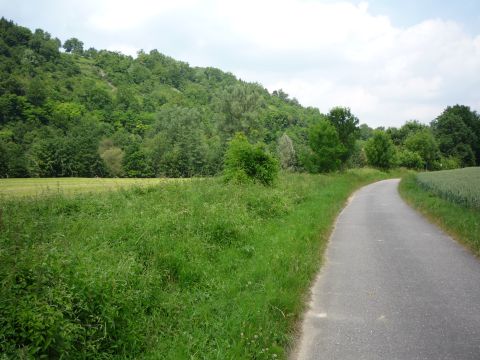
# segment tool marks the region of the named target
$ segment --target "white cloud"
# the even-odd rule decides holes
[[[159,17],[168,16],[170,12],[179,10],[192,8],[198,2],[195,0],[177,0],[173,1],[165,0],[136,0],[133,2],[130,0],[106,0],[95,2],[97,6],[94,13],[89,17],[88,21],[89,25],[105,31],[131,30],[136,28]]]

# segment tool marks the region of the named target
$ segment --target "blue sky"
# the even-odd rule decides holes
[[[441,18],[455,21],[461,24],[465,27],[466,31],[470,32],[472,35],[480,33],[480,1],[476,0],[460,0],[456,1],[434,0],[403,0],[399,1],[391,0],[369,0],[369,6],[373,14],[384,14],[389,16],[394,24],[398,26],[411,26],[424,20],[435,18]]]
[[[397,1],[375,0],[366,1],[310,0],[187,0],[166,1],[140,0],[82,0],[10,1],[0,0],[0,12],[3,16],[31,29],[42,28],[63,41],[74,36],[84,41],[86,47],[105,48],[133,55],[140,49],[147,51],[154,49],[195,66],[214,66],[233,73],[244,80],[259,82],[270,90],[281,88],[305,105],[318,107],[324,113],[335,105],[348,106],[362,121],[372,126],[398,126],[411,118],[429,123],[447,106],[459,103],[480,110],[480,1],[468,0],[455,1],[409,0]]]

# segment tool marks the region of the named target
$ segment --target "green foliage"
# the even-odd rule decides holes
[[[127,177],[136,178],[146,178],[153,177],[154,173],[153,169],[146,152],[135,144],[130,146],[126,150],[125,155],[123,159],[123,168]]]
[[[233,139],[229,142],[225,157],[224,177],[226,181],[230,181],[238,183],[258,182],[264,185],[272,185],[277,177],[279,168],[277,160],[266,151],[263,145],[259,144],[253,145],[249,143],[245,135],[241,133],[237,133]]]
[[[442,156],[441,156],[439,160],[435,163],[435,170],[449,170],[456,169],[461,167],[461,160],[453,156],[446,157]]]
[[[64,48],[66,52],[71,52],[75,54],[82,54],[83,52],[83,42],[79,40],[76,38],[70,38],[64,42],[63,47]]]
[[[61,43],[42,30],[38,30],[34,33],[2,18],[0,22],[0,61],[3,71],[0,80],[0,133],[7,132],[14,134],[3,144],[16,153],[19,161],[7,166],[3,159],[1,176],[137,176],[154,176],[185,177],[221,174],[227,143],[237,131],[244,132],[251,142],[263,142],[271,152],[275,152],[280,137],[287,131],[293,143],[293,151],[297,153],[308,147],[307,127],[321,115],[317,109],[305,108],[280,90],[271,95],[260,85],[240,81],[231,74],[212,68],[195,68],[153,50],[148,53],[140,52],[136,59],[114,52],[92,49],[84,50],[82,42],[74,37],[63,42],[65,53],[59,51]],[[102,138],[114,141],[114,149],[99,153]],[[88,123],[91,129],[82,133],[78,130]],[[304,169],[306,165],[298,161],[295,168]],[[122,141],[114,140],[120,133]]]
[[[0,162],[0,177],[23,176],[157,176],[178,177],[209,176],[221,173],[227,144],[236,132],[243,132],[251,143],[263,142],[269,151],[279,155],[283,168],[316,172],[364,165],[364,153],[358,146],[356,139],[368,140],[373,136],[371,128],[364,124],[359,127],[358,120],[348,108],[334,107],[325,117],[317,108],[303,107],[281,89],[270,93],[259,84],[245,82],[218,69],[193,67],[153,50],[148,53],[141,51],[136,58],[107,50],[83,49],[83,42],[73,37],[63,43],[64,52],[60,52],[61,42],[41,29],[31,31],[2,18],[0,24],[0,134],[10,134],[7,138],[1,137],[3,153]],[[434,140],[416,134],[426,134],[429,127],[412,120],[400,128],[386,129],[399,149],[406,148],[421,155],[429,169],[439,169],[446,159],[459,159],[462,167],[480,162],[480,116],[466,106],[456,105],[447,109],[431,124]],[[311,147],[310,128],[326,117],[334,127],[341,147],[325,140],[323,155]],[[98,150],[102,139],[113,139],[116,148],[101,154]],[[433,141],[439,145],[441,158],[434,154]],[[334,157],[325,163],[327,153]],[[121,133],[122,141],[115,140]],[[284,134],[292,141],[288,144]]]
[[[475,112],[470,110],[470,108],[465,106],[456,105],[452,107],[447,107],[443,113],[432,123],[432,128],[438,141],[440,150],[444,156],[453,156],[460,159],[463,166],[473,166],[480,161],[480,116]]]
[[[424,129],[416,132],[411,132],[407,137],[405,141],[405,148],[420,155],[421,158],[425,165],[426,169],[432,169],[434,165],[435,161],[439,160],[439,149],[435,139],[432,133],[428,129]]]
[[[387,169],[391,168],[394,164],[395,160],[395,148],[391,139],[389,135],[383,131],[376,130],[374,133],[373,137],[369,139],[366,143],[365,147],[365,151],[368,162],[371,166],[377,167],[383,169]]]
[[[461,169],[440,171],[429,173],[422,173],[417,175],[418,184],[423,188],[447,200],[466,207],[479,208],[480,210],[480,167],[473,167]]]
[[[399,151],[397,155],[397,162],[399,166],[404,167],[409,169],[413,169],[420,170],[425,168],[425,163],[421,156],[417,152],[408,150],[409,149],[404,149],[400,151]]]
[[[355,142],[359,136],[359,128],[358,126],[359,122],[358,118],[354,116],[351,112],[349,108],[339,107],[333,107],[327,115],[327,119],[332,123],[337,131],[339,139],[345,150],[344,151],[341,156],[342,163],[348,160],[355,150]]]
[[[403,126],[398,129],[393,127],[387,129],[386,132],[391,136],[392,140],[396,146],[402,146],[405,144],[405,140],[411,135],[428,129],[428,125],[422,124],[416,120],[412,120],[406,122]]]
[[[357,140],[354,147],[353,152],[349,159],[347,161],[346,165],[350,168],[359,168],[367,166],[367,160],[364,147],[365,147],[365,141],[363,140]]]
[[[304,297],[318,268],[319,258],[334,219],[353,190],[365,183],[385,178],[385,174],[370,169],[337,175],[321,176],[289,174],[280,178],[277,187],[266,187],[259,185],[235,186],[213,179],[205,179],[166,183],[156,187],[131,189],[101,194],[6,200],[2,202],[2,230],[0,234],[0,322],[1,330],[0,353],[7,358],[62,358],[76,359],[145,358],[181,359],[199,356],[208,359],[262,359],[285,358],[293,340],[298,319],[304,309]]]
[[[331,123],[326,120],[320,120],[310,128],[309,135],[309,144],[312,152],[310,170],[315,173],[333,171],[338,169],[341,163],[341,159],[344,154],[345,150],[344,146],[341,143],[335,128]]]

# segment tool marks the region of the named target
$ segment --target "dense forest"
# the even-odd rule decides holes
[[[285,170],[319,172],[369,165],[384,168],[395,166],[432,170],[480,164],[480,116],[467,106],[459,105],[448,107],[429,126],[410,120],[402,128],[372,129],[358,120],[348,108],[336,107],[324,115],[316,108],[304,107],[281,90],[270,92],[259,84],[244,82],[233,75],[214,68],[192,67],[153,50],[148,53],[140,51],[136,58],[107,50],[85,49],[80,39],[72,38],[63,42],[41,29],[33,31],[2,18],[0,24],[0,177],[61,177],[65,176],[100,177],[185,177],[214,175],[221,172],[228,143],[236,133],[243,133],[250,143],[256,144],[272,154]]]

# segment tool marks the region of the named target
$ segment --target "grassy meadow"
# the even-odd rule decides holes
[[[476,255],[480,255],[480,171],[480,167],[425,173],[411,174],[403,178],[399,188],[401,195],[412,205],[434,222],[471,249]]]
[[[0,237],[0,276],[2,283],[0,294],[0,351],[8,357],[89,358],[201,359],[279,359],[287,356],[312,278],[320,266],[321,256],[334,219],[353,190],[367,183],[393,176],[376,170],[356,170],[332,175],[284,174],[274,187],[226,184],[217,178],[160,184],[156,186],[123,188],[113,192],[90,194],[39,196],[13,199],[5,197],[1,204],[2,213]]]
[[[133,186],[140,187],[159,184],[165,182],[178,181],[182,179],[150,178],[81,178],[67,177],[65,178],[24,178],[0,179],[0,198],[4,197],[20,197],[45,196],[59,194],[69,195],[88,192],[110,191]]]

